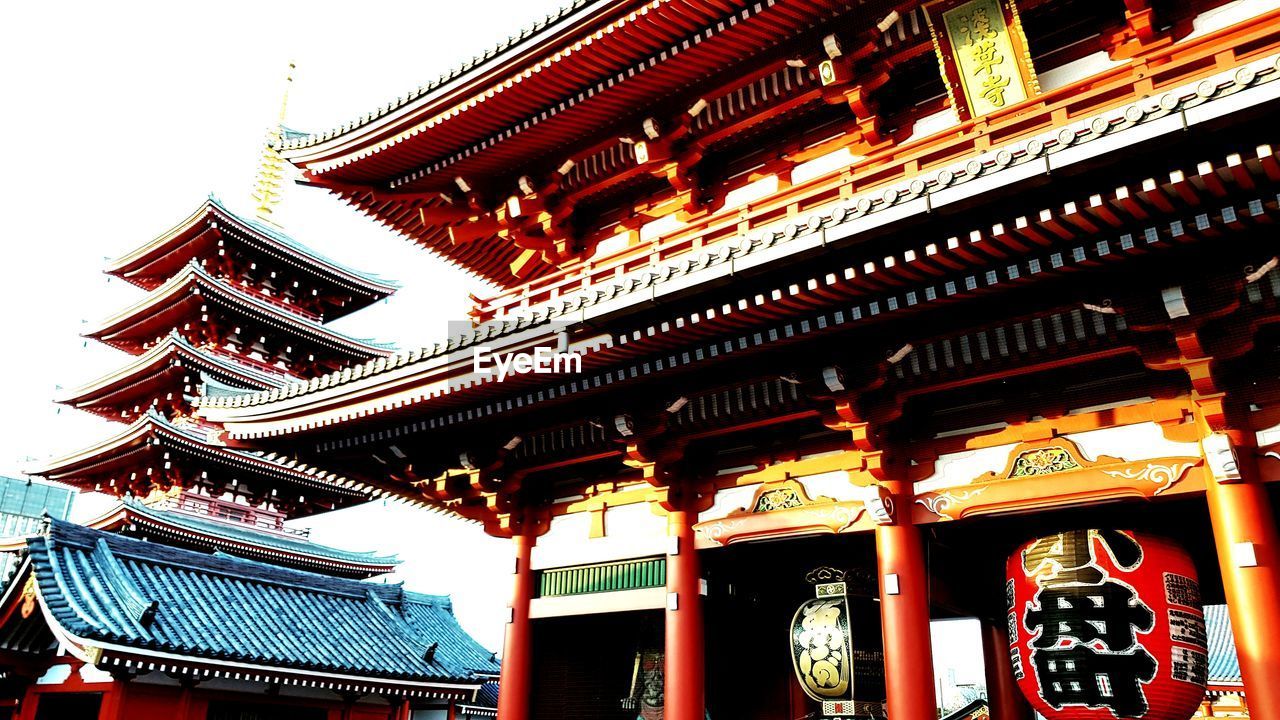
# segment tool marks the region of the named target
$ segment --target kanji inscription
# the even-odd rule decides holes
[[[939,42],[939,51],[944,67],[951,66],[953,82],[957,80],[963,93],[964,107],[970,117],[986,115],[1022,101],[1034,94],[1029,72],[1021,66],[1025,59],[1019,56],[1019,44],[1012,35],[1015,29],[1009,26],[1003,0],[972,0],[941,11],[941,24],[945,42]]]

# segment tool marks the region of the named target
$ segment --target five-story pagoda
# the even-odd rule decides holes
[[[210,504],[228,495],[255,507],[269,506],[284,515],[309,514],[365,500],[367,488],[282,458],[230,449],[211,441],[219,428],[191,415],[194,397],[274,388],[387,355],[389,346],[347,336],[327,327],[326,323],[388,297],[396,285],[346,268],[297,243],[270,223],[267,202],[260,209],[261,221],[240,217],[212,196],[177,226],[109,263],[106,272],[148,291],[143,298],[90,327],[85,335],[130,354],[132,358],[118,370],[66,392],[59,402],[127,425],[121,431],[92,446],[51,461],[35,473],[88,490],[141,498],[180,495],[182,504]]]

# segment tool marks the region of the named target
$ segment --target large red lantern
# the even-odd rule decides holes
[[[1188,720],[1204,698],[1207,669],[1206,633],[1196,571],[1188,554],[1168,539],[1127,531],[1103,530],[1076,530],[1045,536],[1026,543],[1008,559],[1006,592],[1011,659],[1018,685],[1031,704],[1049,720]]]

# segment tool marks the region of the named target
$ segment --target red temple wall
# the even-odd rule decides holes
[[[344,716],[342,703],[336,699],[308,698],[264,694],[261,690],[248,689],[244,692],[224,689],[202,689],[198,686],[184,695],[183,689],[176,685],[132,681],[124,685],[121,681],[87,682],[80,675],[83,663],[64,658],[48,666],[69,665],[71,671],[64,681],[28,685],[14,720],[35,720],[42,700],[50,696],[76,694],[96,694],[102,697],[99,714],[94,718],[61,718],[57,720],[206,720],[212,703],[221,701],[242,703],[255,706],[280,706],[280,717],[301,716],[297,711],[308,708],[322,712],[325,720],[388,720],[393,710],[388,705],[364,704],[356,705]]]

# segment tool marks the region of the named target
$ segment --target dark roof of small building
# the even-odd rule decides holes
[[[242,523],[229,522],[203,518],[187,512],[151,507],[136,499],[128,498],[122,503],[133,516],[151,520],[159,524],[214,540],[226,540],[232,543],[253,545],[294,555],[302,555],[343,564],[384,567],[383,573],[399,564],[399,560],[392,556],[379,555],[373,552],[355,552],[316,543],[304,538],[258,529]],[[219,548],[231,556],[240,554],[228,550],[219,543]]]
[[[407,592],[401,586],[342,579],[218,554],[210,555],[120,536],[52,519],[43,535],[28,539],[29,557],[41,600],[50,618],[74,641],[101,648],[105,652],[134,651],[143,656],[153,653],[205,661],[237,663],[272,669],[429,683],[477,684],[477,675],[497,672],[498,661],[459,626],[448,598]]]
[[[473,717],[495,717],[497,711],[499,691],[499,683],[496,679],[485,682],[476,692],[476,696],[470,701],[460,704],[459,709],[463,715]]]
[[[498,702],[499,684],[497,680],[484,683],[478,691],[475,704],[479,706],[496,708]]]
[[[1219,684],[1240,683],[1242,678],[1231,623],[1226,605],[1211,605],[1204,608],[1208,645],[1208,680],[1210,684]]]

